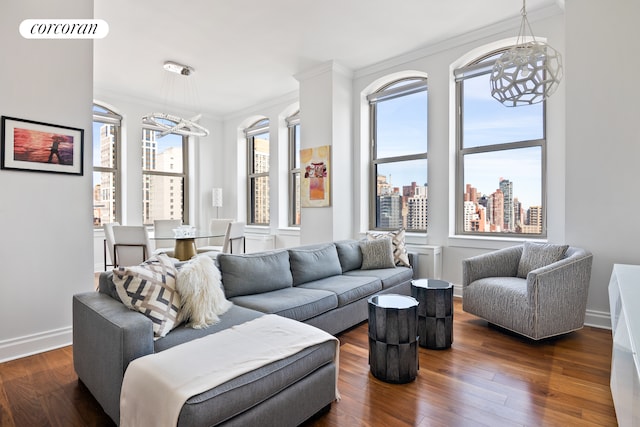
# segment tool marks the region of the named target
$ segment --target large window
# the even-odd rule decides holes
[[[118,176],[120,141],[121,116],[101,105],[93,104],[93,219],[94,227],[100,227],[104,224],[119,221],[120,195],[118,181]]]
[[[165,135],[161,130],[150,128],[143,128],[142,143],[143,196],[143,224],[152,224],[155,219],[180,219],[186,224],[188,217],[188,181],[187,176],[188,166],[187,137],[170,133]],[[167,120],[167,124],[174,126],[176,124]]]
[[[300,204],[300,133],[299,112],[287,118],[289,152],[289,226],[300,226],[301,217]]]
[[[539,237],[546,235],[545,204],[545,102],[526,106],[506,107],[491,97],[489,78],[494,61],[504,51],[499,51],[480,58],[455,71],[457,90],[458,114],[457,180],[456,229],[457,234],[493,235],[503,234]]]
[[[255,225],[268,225],[270,220],[269,215],[269,163],[270,159],[269,140],[269,123],[268,119],[264,119],[255,123],[245,130],[248,157],[247,161],[248,169],[248,214],[247,223]]]
[[[367,97],[370,104],[372,145],[371,156],[371,228],[385,230],[397,229],[403,227],[409,231],[427,231],[428,190],[427,157],[427,82],[425,78],[411,78],[397,81],[383,87]]]

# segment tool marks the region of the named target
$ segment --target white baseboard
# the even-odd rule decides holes
[[[64,328],[11,339],[0,342],[0,363],[55,349],[66,346],[71,345],[72,341],[72,328],[70,326]]]
[[[611,329],[611,318],[610,313],[606,312],[602,312],[593,310],[587,310],[585,320],[585,325],[605,329]]]

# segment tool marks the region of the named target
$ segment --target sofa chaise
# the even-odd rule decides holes
[[[130,362],[142,356],[162,351],[186,342],[224,330],[267,314],[276,314],[307,323],[333,334],[343,331],[367,319],[367,301],[372,295],[391,292],[409,295],[414,272],[410,266],[389,266],[387,261],[378,266],[363,254],[360,241],[345,240],[330,243],[240,255],[220,254],[217,259],[226,298],[234,304],[217,323],[204,329],[196,329],[180,324],[163,337],[154,340],[151,320],[141,313],[128,309],[120,300],[113,281],[113,271],[101,273],[98,292],[81,293],[73,296],[73,354],[76,373],[109,416],[118,424],[120,392],[125,371]],[[227,425],[296,426],[321,410],[329,408],[334,399],[337,368],[334,362],[335,343],[327,342],[309,347],[296,354],[243,375],[187,400],[180,413],[178,426]],[[407,254],[412,265],[415,254]]]

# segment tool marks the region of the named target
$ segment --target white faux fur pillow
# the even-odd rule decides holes
[[[178,315],[178,321],[190,321],[187,325],[196,329],[204,328],[219,322],[219,315],[224,314],[233,304],[227,300],[221,287],[221,275],[212,258],[206,255],[199,255],[186,264],[178,271],[177,282],[177,289],[182,301],[182,305]]]

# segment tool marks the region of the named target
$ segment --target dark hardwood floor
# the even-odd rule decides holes
[[[607,426],[617,426],[609,385],[612,340],[610,331],[587,327],[565,336],[540,342],[533,342],[488,326],[486,322],[463,312],[460,299],[455,300],[454,341],[451,349],[438,351],[419,348],[419,372],[416,381],[398,386],[382,382],[369,375],[367,325],[363,324],[341,334],[339,389],[343,398],[332,405],[330,411],[307,422],[305,427],[343,426]],[[60,349],[0,364],[0,426],[113,426],[86,388],[78,381],[73,369],[71,346]]]

